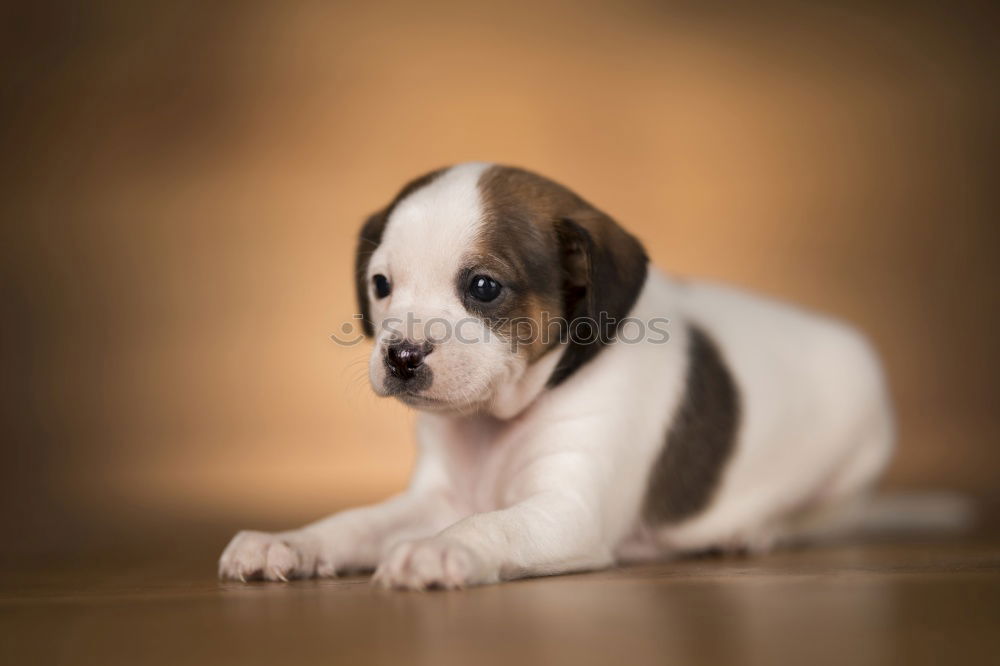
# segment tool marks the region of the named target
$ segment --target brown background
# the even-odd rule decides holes
[[[328,338],[353,312],[350,252],[362,217],[385,202],[407,178],[444,164],[477,158],[523,165],[560,180],[607,210],[642,238],[656,263],[675,272],[728,280],[845,317],[867,330],[885,356],[901,423],[901,448],[888,479],[896,487],[955,487],[990,498],[1000,469],[995,384],[998,371],[997,267],[995,22],[991,13],[968,6],[888,8],[702,3],[538,2],[101,3],[0,9],[2,291],[3,521],[6,556],[99,552],[114,544],[179,543],[203,529],[220,545],[236,527],[291,525],[346,504],[374,499],[403,484],[412,458],[407,411],[372,397],[366,384],[365,347],[339,348]]]

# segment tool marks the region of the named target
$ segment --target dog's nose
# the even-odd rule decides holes
[[[416,371],[423,363],[425,358],[433,349],[429,343],[418,344],[410,341],[395,342],[387,347],[385,355],[386,363],[391,374],[405,380],[410,379],[414,376]]]

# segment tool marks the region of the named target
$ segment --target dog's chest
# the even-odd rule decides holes
[[[500,509],[511,504],[511,493],[519,474],[531,458],[527,428],[524,424],[499,422],[493,419],[476,417],[447,421],[437,430],[440,455],[453,499],[461,510],[471,512],[482,512]]]

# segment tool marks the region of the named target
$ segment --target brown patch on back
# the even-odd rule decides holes
[[[734,448],[739,424],[740,401],[737,386],[724,360],[711,338],[698,327],[692,326],[690,330],[687,377],[685,395],[668,431],[665,444],[651,472],[643,512],[644,518],[651,524],[678,523],[697,514],[706,508],[711,500]]]

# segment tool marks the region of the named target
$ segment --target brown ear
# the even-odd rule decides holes
[[[614,340],[620,321],[627,317],[645,283],[648,260],[641,243],[606,215],[589,207],[572,216],[558,220],[555,224],[562,268],[565,315],[569,325],[569,346],[549,380],[549,386],[556,386],[597,354],[603,346]]]
[[[356,250],[355,267],[355,277],[357,304],[361,319],[362,330],[365,336],[372,337],[374,333],[373,323],[370,317],[370,305],[367,272],[370,259],[372,255],[378,247],[388,218],[388,209],[384,209],[372,215],[367,219],[360,232]]]

